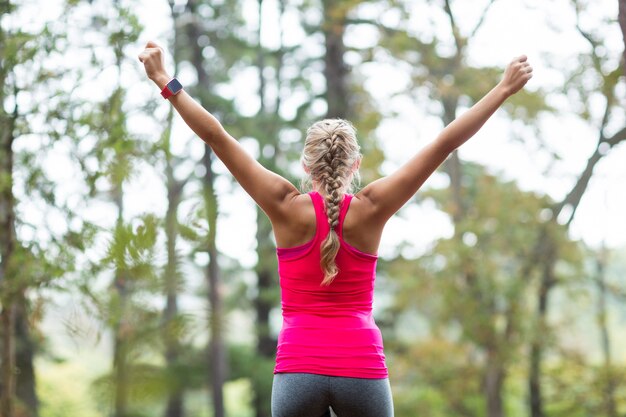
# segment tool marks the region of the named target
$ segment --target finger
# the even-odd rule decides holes
[[[152,41],[148,41],[146,45],[146,48],[160,48],[159,45]]]
[[[524,62],[527,61],[527,57],[526,55],[522,55],[518,57],[517,56],[516,61],[520,62]]]
[[[142,63],[148,58],[149,54],[148,53],[144,51],[145,52],[140,53],[138,57],[141,63],[142,61]]]

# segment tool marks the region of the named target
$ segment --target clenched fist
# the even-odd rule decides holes
[[[155,82],[161,89],[164,87],[171,78],[167,73],[164,66],[164,51],[160,46],[150,40],[146,45],[144,50],[138,55],[139,59],[143,64],[148,78]]]
[[[533,69],[527,61],[527,57],[524,55],[515,58],[506,68],[503,78],[500,83],[500,84],[510,96],[517,93],[528,81],[532,76]]]

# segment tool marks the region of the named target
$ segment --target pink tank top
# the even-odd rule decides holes
[[[278,265],[280,281],[283,321],[278,340],[275,373],[310,373],[323,375],[360,378],[388,378],[381,333],[374,320],[372,311],[377,255],[364,253],[346,243],[342,236],[343,222],[353,195],[346,194],[341,205],[337,230],[340,241],[340,248],[335,261],[340,271],[330,286],[320,286],[324,276],[320,266],[320,245],[330,230],[322,196],[315,191],[310,194],[316,213],[316,233],[312,240],[298,247],[277,249]]]

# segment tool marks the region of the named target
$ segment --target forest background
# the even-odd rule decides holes
[[[298,184],[303,173],[298,160],[306,127],[323,117],[344,117],[355,123],[363,149],[363,184],[393,171],[498,82],[505,66],[516,55],[527,54],[536,74],[523,92],[510,99],[471,141],[453,154],[388,225],[381,244],[374,314],[384,336],[397,416],[448,417],[616,417],[626,415],[626,139],[625,84],[626,0],[430,0],[49,0],[0,0],[0,417],[203,416],[268,417],[276,338],[281,323],[275,249],[269,222],[208,149],[184,124],[145,75],[137,56],[149,39],[166,47],[168,69],[264,165]]]

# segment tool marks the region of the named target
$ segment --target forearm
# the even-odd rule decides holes
[[[500,84],[498,84],[478,102],[467,111],[444,128],[436,140],[438,144],[449,152],[451,152],[456,149],[472,137],[504,102],[510,95],[506,88]]]
[[[201,139],[212,147],[216,145],[215,139],[222,136],[225,132],[220,122],[209,112],[205,109],[184,90],[168,99],[186,123]],[[165,74],[157,77],[152,81],[162,90],[167,83],[172,79]]]

